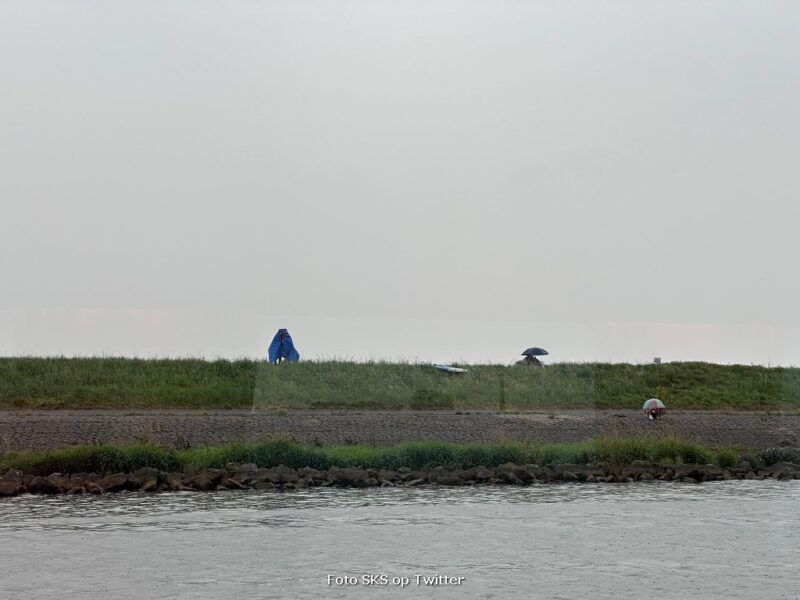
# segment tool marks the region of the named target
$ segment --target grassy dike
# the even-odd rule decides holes
[[[453,409],[532,410],[544,408],[638,408],[661,387],[670,409],[777,409],[800,410],[800,369],[701,363],[671,363],[659,365],[603,364],[552,364],[543,369],[521,366],[469,365],[467,375],[451,375],[439,372],[429,365],[396,363],[306,362],[276,366],[253,360],[211,361],[188,359],[153,360],[122,358],[60,358],[0,357],[0,409],[155,409],[178,408],[211,409],[248,408],[321,409]]]
[[[660,440],[636,439],[599,439],[582,443],[540,444],[503,443],[499,444],[452,444],[437,442],[420,442],[384,447],[358,446],[323,447],[301,445],[290,441],[278,440],[255,444],[237,444],[181,450],[174,450],[152,445],[116,446],[82,446],[53,451],[11,454],[0,459],[0,474],[12,468],[35,475],[48,475],[52,473],[130,473],[145,467],[166,471],[181,471],[189,468],[220,469],[231,463],[242,464],[251,463],[265,469],[282,465],[295,469],[307,467],[322,470],[352,467],[367,469],[426,469],[456,464],[465,469],[480,466],[492,468],[507,463],[538,465],[608,463],[627,466],[636,461],[663,464],[709,464],[730,468],[745,457],[768,465],[778,462],[800,462],[800,451],[791,448],[766,450],[744,453],[738,449],[704,447],[672,438]]]

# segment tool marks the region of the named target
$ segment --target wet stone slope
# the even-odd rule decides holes
[[[174,447],[213,445],[236,441],[259,441],[279,437],[290,438],[302,443],[335,444],[389,444],[417,440],[439,440],[451,442],[489,442],[503,440],[524,440],[546,442],[572,442],[605,436],[628,437],[656,437],[675,436],[700,444],[759,448],[797,444],[800,436],[800,416],[758,413],[674,412],[655,422],[643,418],[641,412],[632,410],[565,411],[548,413],[507,414],[486,412],[463,414],[454,413],[390,412],[275,412],[232,410],[226,411],[0,411],[0,449],[5,451],[51,449],[79,444],[155,442]]]

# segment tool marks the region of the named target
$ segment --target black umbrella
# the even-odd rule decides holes
[[[524,356],[539,356],[548,355],[549,353],[545,350],[541,348],[537,347],[532,347],[525,350],[521,355]]]

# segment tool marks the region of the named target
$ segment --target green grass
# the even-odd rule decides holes
[[[52,473],[83,473],[132,472],[142,467],[151,467],[167,471],[179,469],[179,463],[175,452],[161,447],[147,444],[127,446],[97,445],[78,446],[54,451],[15,453],[9,454],[0,460],[0,473],[4,473],[10,468],[16,468],[28,473],[39,475],[48,475]]]
[[[399,409],[462,410],[483,409],[528,410],[555,408],[637,408],[662,385],[668,408],[707,409],[755,409],[762,408],[800,410],[800,369],[701,363],[672,363],[659,365],[603,364],[552,364],[543,369],[522,366],[470,365],[464,375],[444,374],[427,365],[397,363],[305,362],[275,366],[254,360],[210,361],[188,359],[152,360],[121,358],[50,358],[14,357],[0,359],[0,409],[117,408],[176,408]]]
[[[327,470],[331,466],[397,469],[404,467],[419,469],[454,464],[467,468],[480,465],[494,467],[507,462],[522,464],[582,464],[602,462],[624,465],[637,460],[666,464],[715,464],[725,467],[737,464],[741,456],[739,450],[729,448],[713,449],[671,438],[660,440],[636,439],[600,439],[579,443],[539,444],[509,443],[483,444],[457,444],[437,442],[417,442],[385,447],[367,446],[317,447],[281,440],[250,444],[231,444],[223,446],[176,450],[148,445],[126,446],[83,446],[54,451],[10,454],[0,460],[0,474],[13,467],[34,474],[93,472],[129,472],[145,466],[168,471],[179,470],[191,465],[203,468],[222,468],[228,463],[254,463],[262,468],[284,465],[294,468],[310,467]],[[797,449],[774,449],[752,454],[755,458],[770,464],[782,460],[800,460]]]

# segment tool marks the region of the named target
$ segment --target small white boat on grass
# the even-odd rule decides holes
[[[462,368],[454,367],[450,365],[437,364],[432,365],[438,370],[450,373],[455,373],[460,374],[469,372],[467,370]]]

